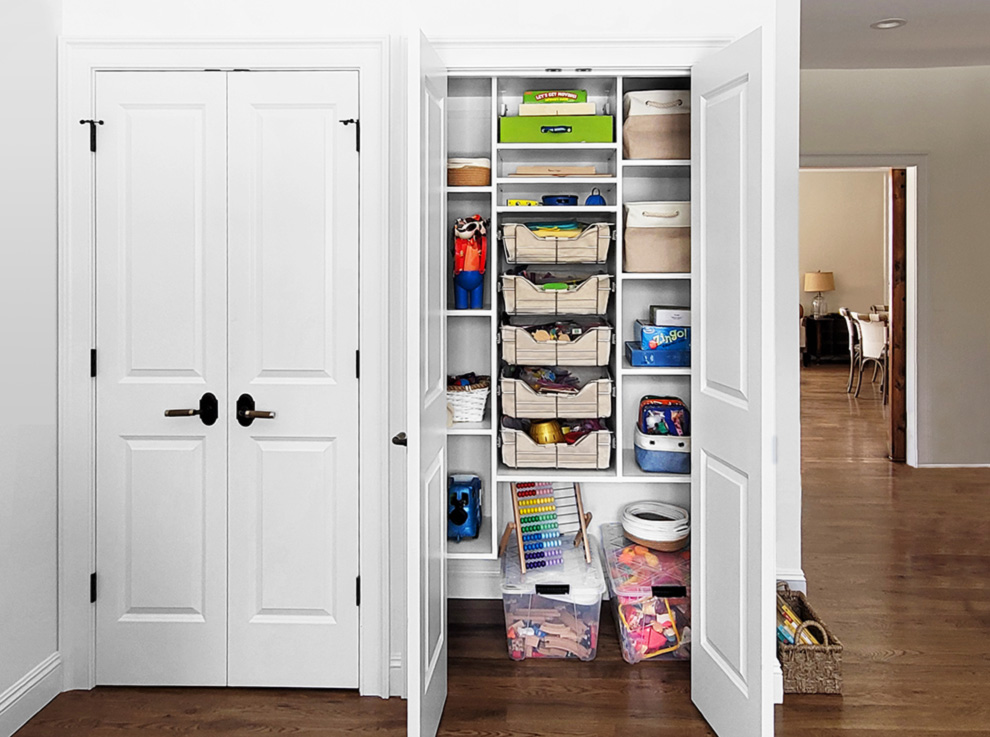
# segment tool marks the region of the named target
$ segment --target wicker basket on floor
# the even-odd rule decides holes
[[[807,629],[823,644],[816,645],[800,644],[790,645],[777,641],[779,658],[783,673],[784,693],[819,694],[842,694],[842,658],[843,646],[814,610],[803,593],[792,591],[785,582],[778,585],[778,596],[783,599],[801,622],[794,641],[799,643],[803,632]]]
[[[456,423],[467,422],[483,422],[485,410],[490,389],[490,376],[478,377],[478,383],[469,385],[447,385],[447,403],[453,414],[452,421]]]

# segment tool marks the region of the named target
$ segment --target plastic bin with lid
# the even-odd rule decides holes
[[[601,525],[602,551],[613,611],[624,660],[632,665],[646,659],[677,660],[690,658],[690,553],[688,549],[668,553],[651,550],[627,539],[619,522]]]
[[[528,569],[524,574],[520,569],[518,545],[515,536],[511,536],[501,563],[501,585],[509,656],[513,659],[538,658],[576,659],[586,661],[594,659],[598,643],[601,599],[605,591],[605,583],[595,539],[589,536],[592,562],[586,562],[584,545],[575,547],[573,534],[561,539],[562,562],[556,565]]]

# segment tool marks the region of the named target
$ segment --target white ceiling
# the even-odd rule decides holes
[[[907,68],[990,65],[990,0],[802,0],[802,68]],[[889,17],[905,18],[909,23],[900,29],[881,31],[871,29],[870,24]]]

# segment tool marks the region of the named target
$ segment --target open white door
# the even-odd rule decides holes
[[[408,149],[409,203],[407,281],[408,408],[407,545],[407,593],[408,607],[407,656],[408,700],[407,733],[410,737],[435,736],[447,694],[446,466],[445,451],[446,407],[446,364],[444,251],[446,234],[445,199],[445,166],[446,68],[421,34],[410,39]]]
[[[695,65],[692,77],[693,283],[692,308],[697,311],[694,339],[697,372],[693,387],[693,476],[692,699],[719,737],[766,737],[773,734],[772,677],[774,658],[774,615],[775,495],[773,466],[774,420],[774,361],[764,359],[764,351],[773,345],[773,200],[764,193],[773,176],[772,151],[765,148],[761,33],[760,29]]]

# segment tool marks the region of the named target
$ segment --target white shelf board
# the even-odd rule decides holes
[[[447,560],[467,560],[471,559],[482,560],[493,560],[497,558],[497,551],[493,534],[490,516],[483,516],[479,536],[475,539],[463,539],[459,542],[447,539]]]
[[[461,422],[455,423],[446,429],[447,435],[491,435],[492,431],[491,418],[487,418],[481,422],[471,423]]]
[[[500,205],[496,207],[496,212],[501,213],[525,214],[529,213],[536,214],[536,213],[553,215],[554,214],[570,214],[605,212],[612,213],[616,213],[619,208],[615,205],[593,206],[506,206]]]
[[[555,150],[617,150],[618,146],[616,143],[561,142],[562,143],[500,143],[496,144],[499,150],[540,150],[544,151]]]
[[[573,177],[563,176],[537,177],[518,176],[516,177],[501,177],[496,180],[496,184],[501,185],[516,185],[523,184],[528,185],[533,184],[537,185],[558,184],[592,184],[599,185],[603,184],[608,185],[617,183],[617,178],[612,176],[604,177],[583,177],[577,176]]]
[[[619,276],[623,280],[684,280],[691,279],[691,273],[644,273],[620,272]]]
[[[654,366],[640,367],[632,366],[629,362],[627,357],[623,355],[620,369],[620,373],[624,375],[666,376],[691,376],[691,367],[658,367]]]
[[[691,159],[682,160],[648,159],[623,159],[620,164],[624,167],[659,167],[663,166],[678,167],[691,166]]]
[[[491,184],[486,186],[448,186],[445,188],[447,195],[463,193],[469,194],[474,193],[483,193],[481,194],[491,193],[492,189]]]
[[[514,469],[506,466],[500,462],[496,472],[496,482],[533,482],[537,481],[580,482],[613,482],[617,480],[616,468],[593,470],[555,469],[550,468],[544,469]]]
[[[636,462],[634,449],[625,447],[622,451],[622,473],[624,479],[638,482],[649,481],[659,483],[691,484],[691,474],[676,474],[652,473],[643,471]]]
[[[447,309],[445,313],[447,317],[490,317],[494,314],[492,308],[485,308],[483,309]]]

